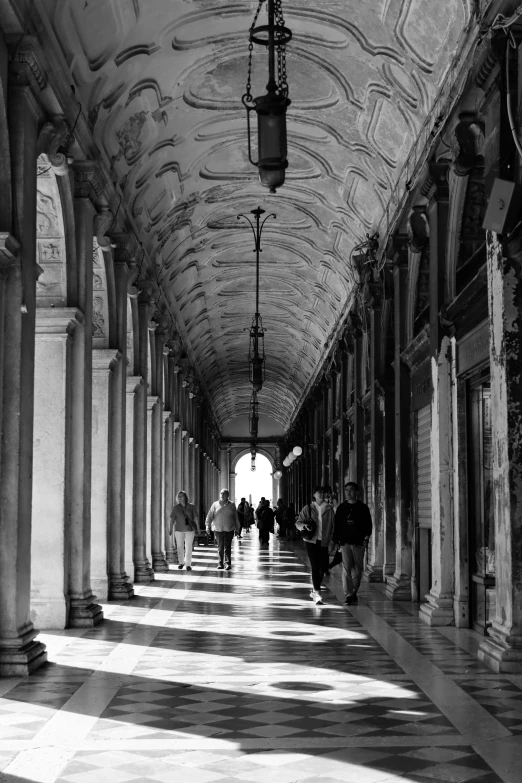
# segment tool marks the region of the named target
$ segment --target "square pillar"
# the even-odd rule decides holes
[[[430,626],[454,625],[454,608],[453,604],[454,582],[454,545],[453,528],[454,520],[453,497],[453,392],[452,364],[454,353],[454,338],[443,337],[437,361],[432,357],[432,384],[433,388],[431,448],[432,520],[432,588],[426,598],[426,603],[421,604],[419,617]]]
[[[492,488],[493,496],[495,567],[496,615],[489,632],[489,637],[482,642],[478,657],[497,672],[522,673],[522,383],[522,255],[520,251],[520,237],[516,236],[506,253],[497,234],[487,231],[488,306],[489,310],[493,460]]]
[[[70,437],[69,418],[72,391],[72,346],[74,330],[83,319],[82,313],[74,308],[41,308],[36,314],[35,387],[34,431],[33,440],[33,525],[31,543],[32,577],[31,584],[31,619],[41,629],[65,629],[69,624],[69,597],[67,589],[67,530],[64,501],[67,483],[67,457]]]
[[[125,482],[124,505],[125,531],[124,564],[125,572],[134,575],[135,571],[134,556],[133,502],[135,489],[134,476],[135,465],[134,454],[134,439],[136,411],[136,397],[139,387],[143,387],[143,379],[139,376],[126,376],[126,438],[125,461]]]

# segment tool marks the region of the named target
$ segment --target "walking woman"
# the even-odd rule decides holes
[[[334,516],[332,505],[325,503],[325,495],[323,486],[316,486],[313,491],[314,501],[304,506],[299,515],[296,525],[302,532],[311,568],[313,588],[309,596],[318,604],[322,604],[320,589],[323,577],[328,568],[329,562],[329,544],[332,536]]]
[[[195,506],[189,502],[188,496],[186,492],[182,490],[177,495],[177,504],[173,507],[170,520],[170,536],[174,532],[179,564],[177,569],[183,569],[184,565],[187,571],[191,571],[192,550],[195,533],[199,531],[199,524],[198,515]]]

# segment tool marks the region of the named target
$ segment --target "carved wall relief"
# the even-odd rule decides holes
[[[37,282],[37,307],[66,306],[66,261],[63,218],[61,201],[55,176],[45,155],[41,155],[38,160],[37,197],[37,262],[43,271]]]
[[[104,258],[103,253],[97,241],[94,237],[93,244],[93,346],[96,348],[107,348],[109,345],[109,323],[108,300],[108,291]]]

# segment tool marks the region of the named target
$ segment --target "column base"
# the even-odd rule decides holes
[[[469,600],[459,600],[455,598],[453,603],[454,611],[455,623],[456,627],[463,628],[470,628],[469,604]]]
[[[455,626],[455,621],[452,596],[435,596],[427,594],[427,603],[421,604],[419,611],[419,619],[431,626]]]
[[[501,630],[493,629],[489,632],[493,634],[480,643],[478,654],[478,658],[495,672],[499,673],[522,674],[522,637],[518,637],[504,634]]]
[[[27,676],[47,662],[47,652],[44,644],[34,640],[36,632],[31,623],[22,630],[16,639],[0,639],[0,677]]]
[[[157,554],[153,553],[152,558],[153,562],[152,566],[155,573],[157,572],[159,573],[168,572],[169,568],[168,567],[168,563],[163,553],[159,553]]]
[[[147,584],[154,580],[154,573],[150,566],[150,562],[146,559],[142,561],[135,562],[134,567],[134,584]]]
[[[411,584],[411,577],[407,575],[403,574],[398,575],[394,574],[386,579],[386,595],[389,599],[399,601],[412,601]]]
[[[372,582],[377,583],[375,582],[383,583],[383,565],[373,564],[368,564],[365,569],[363,573],[363,577],[364,581]]]
[[[126,574],[123,574],[110,578],[109,594],[109,600],[128,600],[134,596],[133,586]]]
[[[94,603],[95,596],[91,593],[88,597],[80,599],[76,598],[71,600],[69,619],[69,628],[88,628],[93,627],[98,624],[103,620],[103,614],[102,607],[98,604]]]

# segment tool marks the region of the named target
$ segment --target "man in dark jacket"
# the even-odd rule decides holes
[[[261,544],[269,544],[269,534],[274,532],[274,520],[275,516],[270,504],[269,500],[265,500],[263,506],[258,508],[258,519],[259,539]]]
[[[358,485],[354,482],[349,481],[345,486],[347,499],[338,506],[335,514],[333,540],[341,546],[343,562],[343,585],[346,596],[345,603],[350,604],[358,603],[357,592],[359,588],[362,574],[365,547],[372,532],[372,521],[368,505],[357,499]]]

